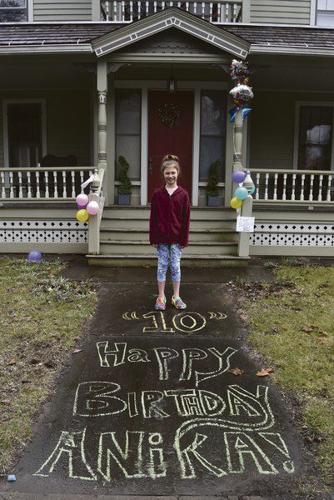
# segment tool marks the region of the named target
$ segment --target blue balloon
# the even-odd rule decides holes
[[[253,195],[254,194],[256,190],[256,186],[254,184],[252,187],[248,188],[248,191],[250,195]]]
[[[243,171],[235,171],[232,175],[233,182],[238,184],[243,182],[247,174]]]
[[[36,250],[32,250],[31,253],[30,251],[27,258],[28,262],[34,263],[38,263],[41,262],[42,258],[42,254],[40,251]]]
[[[248,196],[248,192],[246,188],[242,187],[238,187],[235,191],[234,196],[240,200],[245,200]]]

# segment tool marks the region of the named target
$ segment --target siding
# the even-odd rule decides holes
[[[311,0],[251,0],[250,13],[250,19],[251,23],[261,23],[284,24],[294,24],[309,25],[310,23]]]
[[[92,21],[92,0],[59,0],[55,1],[47,0],[33,0],[33,21],[45,22],[54,21]]]

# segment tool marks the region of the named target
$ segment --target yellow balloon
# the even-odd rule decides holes
[[[80,222],[86,222],[88,220],[89,216],[89,215],[86,209],[81,209],[76,212],[76,219]]]
[[[234,196],[231,200],[230,205],[232,208],[237,209],[241,207],[243,202],[239,199],[235,197]]]

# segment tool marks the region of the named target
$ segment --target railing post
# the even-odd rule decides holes
[[[249,248],[250,234],[252,233],[246,232],[241,232],[239,236],[238,255],[241,257],[248,257],[249,255]],[[252,216],[252,212],[253,200],[252,196],[248,196],[248,197],[243,203],[241,211],[241,216],[246,217],[250,217]]]
[[[100,252],[100,226],[102,218],[104,203],[104,197],[92,192],[89,195],[89,201],[96,201],[99,205],[99,211],[96,216],[90,217],[88,224],[88,253],[91,255],[98,255]]]

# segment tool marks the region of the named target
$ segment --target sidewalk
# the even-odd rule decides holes
[[[256,266],[247,270],[199,270],[195,276],[185,270],[182,295],[189,307],[181,313],[169,305],[163,314],[152,311],[154,300],[154,269],[98,270],[100,284],[98,309],[95,316],[87,327],[76,353],[72,355],[58,382],[56,393],[41,415],[32,440],[16,470],[17,482],[0,484],[0,499],[13,500],[77,500],[81,499],[140,500],[144,499],[187,500],[254,500],[303,498],[301,488],[312,474],[312,465],[304,451],[302,441],[289,416],[289,409],[269,377],[260,379],[255,373],[262,368],[261,362],[250,355],[245,339],[245,333],[236,313],[235,300],[228,282],[238,273],[249,281],[271,278],[270,271]],[[71,266],[64,274],[68,277],[82,279],[92,274],[92,270],[80,264]]]

